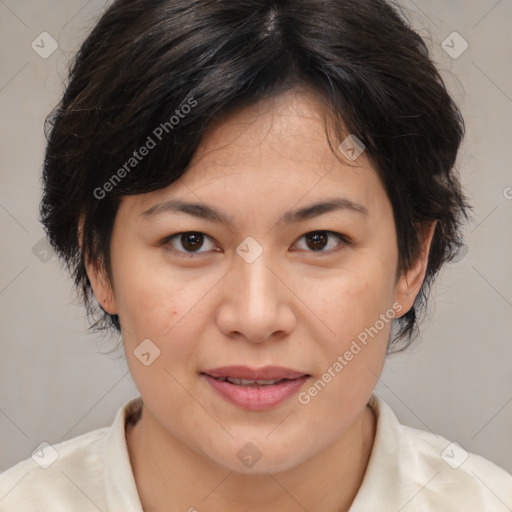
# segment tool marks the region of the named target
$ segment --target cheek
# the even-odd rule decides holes
[[[190,273],[181,269],[172,268],[167,264],[160,265],[154,262],[126,259],[124,264],[117,267],[116,299],[122,330],[123,340],[127,357],[131,359],[131,364],[136,381],[140,377],[145,381],[147,370],[141,366],[134,353],[144,339],[149,339],[158,347],[159,353],[158,357],[152,365],[151,381],[157,378],[168,384],[169,376],[164,369],[171,371],[178,379],[182,375],[195,370],[197,357],[197,345],[212,317],[212,298],[215,294],[215,286],[223,275],[212,272],[206,275],[191,277]],[[135,267],[138,271],[132,272]]]
[[[339,339],[347,340],[357,336],[363,330],[373,324],[392,306],[394,299],[394,267],[388,263],[394,259],[390,258],[387,263],[383,260],[372,260],[361,257],[357,264],[345,268],[339,272],[335,279],[329,279],[327,288],[323,287],[322,291],[317,287],[310,288],[316,291],[313,299],[314,303],[321,305],[319,316],[323,318]]]
[[[327,334],[325,328],[317,333],[317,340],[321,340],[322,363],[319,377],[321,381],[303,396],[305,402],[309,400],[318,422],[327,421],[325,415],[328,410],[335,411],[340,415],[357,409],[358,403],[370,394],[375,386],[383,366],[394,314],[394,271],[392,251],[389,251],[389,259],[384,256],[376,258],[360,254],[356,263],[343,269],[335,279],[330,280],[327,289],[322,293],[316,292],[315,298],[322,306],[318,315],[332,331]]]
[[[154,281],[152,275],[147,275],[147,272],[134,272],[119,277],[116,292],[116,300],[118,307],[120,322],[126,332],[131,334],[135,333],[139,336],[148,337],[154,336],[162,332],[165,327],[170,328],[181,311],[180,300],[184,295],[180,289],[164,287],[162,282]]]
[[[325,328],[317,332],[317,356],[322,359],[316,378],[302,394],[299,401],[308,411],[308,421],[313,422],[320,430],[327,423],[337,426],[350,423],[354,418],[375,387],[385,361],[386,351],[394,314],[393,305],[393,279],[389,277],[390,268],[385,269],[377,265],[370,271],[371,266],[365,266],[364,270],[347,272],[341,277],[333,281],[319,303],[323,305],[318,316],[334,331],[327,334]]]
[[[136,333],[140,336],[147,337],[160,337],[167,332],[194,307],[204,293],[200,285],[185,272],[174,269],[164,261],[160,252],[155,250],[149,253],[124,248],[118,251],[117,259],[112,263],[115,269],[114,278],[115,282],[114,293],[121,323],[128,333]]]

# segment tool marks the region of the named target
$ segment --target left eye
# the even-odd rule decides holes
[[[183,254],[193,255],[195,253],[203,253],[209,250],[216,250],[215,245],[210,237],[201,232],[182,232],[169,237],[164,241],[170,244],[177,251]],[[348,244],[349,242],[344,235],[329,231],[313,231],[300,236],[299,241],[305,239],[306,251],[313,252],[334,252],[335,248],[340,245]],[[205,250],[200,250],[205,246],[205,241],[209,241],[210,247],[207,246]],[[328,243],[334,238],[338,238],[338,243]],[[330,250],[323,250],[327,247]],[[181,244],[181,248],[176,246]],[[300,244],[296,243],[296,247]]]
[[[345,236],[341,234],[329,231],[313,231],[306,234],[299,238],[299,240],[305,239],[307,249],[310,249],[314,252],[335,252],[332,250],[333,246],[335,248],[340,245],[348,244],[349,243]],[[322,250],[329,245],[328,240],[333,236],[338,239],[338,244],[331,245],[331,250]]]

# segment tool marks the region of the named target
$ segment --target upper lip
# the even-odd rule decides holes
[[[275,366],[268,366],[260,368],[251,368],[246,366],[239,365],[235,366],[229,366],[210,369],[200,372],[216,378],[223,378],[227,377],[239,379],[252,380],[267,380],[290,379],[295,379],[304,376],[308,376],[309,374],[299,371],[283,367]]]

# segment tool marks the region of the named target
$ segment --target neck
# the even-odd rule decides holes
[[[263,510],[284,512],[305,509],[311,512],[347,512],[361,485],[370,456],[375,436],[376,418],[370,407],[366,406],[338,440],[329,447],[303,463],[289,470],[271,474],[242,474],[233,472],[217,464],[162,431],[146,407],[140,420],[134,425],[126,425],[126,438],[131,463],[140,499],[144,512],[168,511],[171,506],[173,510],[213,510],[254,512]]]

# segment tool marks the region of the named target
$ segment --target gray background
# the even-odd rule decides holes
[[[423,326],[423,333],[414,350],[389,358],[376,390],[392,407],[403,424],[435,432],[512,472],[512,271],[512,189],[510,125],[512,114],[512,0],[459,1],[420,0],[408,3],[414,25],[427,41],[452,93],[462,109],[468,131],[458,164],[474,207],[474,217],[467,227],[468,254],[460,261],[445,268],[434,290],[435,301]],[[121,352],[103,355],[115,342],[87,334],[84,311],[73,293],[72,284],[54,256],[46,262],[38,211],[41,189],[40,175],[44,148],[43,120],[59,99],[69,60],[100,14],[105,2],[77,0],[60,1],[0,0],[0,109],[2,113],[0,145],[0,215],[2,246],[0,257],[1,356],[0,361],[0,472],[28,456],[43,440],[52,444],[110,424],[118,407],[138,395]],[[58,50],[44,60],[30,46],[44,30],[59,42]],[[467,50],[455,59],[442,49],[442,42],[455,30],[470,44]],[[461,42],[447,42],[459,52]]]

